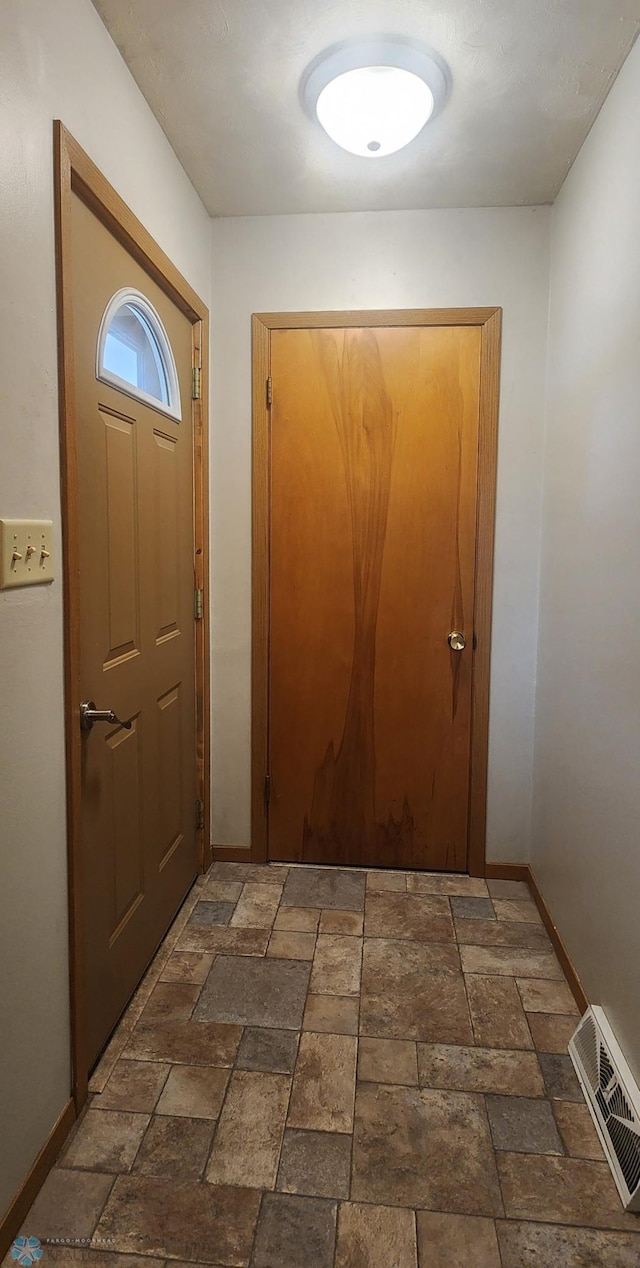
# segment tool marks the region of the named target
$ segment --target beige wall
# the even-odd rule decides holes
[[[250,840],[250,425],[250,316],[252,311],[271,310],[503,305],[504,315],[491,709],[488,851],[493,860],[524,860],[529,854],[544,394],[548,294],[549,208],[347,214],[221,219],[212,225],[213,363],[212,522],[213,595],[213,841],[218,844],[247,845]]]
[[[640,1078],[640,1013],[638,979],[640,956],[640,283],[640,151],[637,144],[640,109],[640,47],[634,47],[567,180],[554,209],[549,351],[549,405],[546,443],[532,865],[591,1002],[603,1005],[636,1076]]]
[[[0,784],[0,1218],[68,1099],[70,1090],[61,589],[52,154],[52,119],[61,118],[206,301],[209,293],[209,219],[99,19],[89,0],[4,0],[0,8],[0,364],[0,515],[53,518],[56,525],[56,581],[50,587],[0,593],[0,691],[2,726]]]

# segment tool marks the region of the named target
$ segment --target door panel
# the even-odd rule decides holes
[[[180,468],[175,439],[154,430],[153,458],[155,569],[155,616],[156,638],[158,642],[170,636],[179,634],[178,621],[179,569],[180,565],[178,524],[179,514],[179,492]]]
[[[194,637],[193,438],[191,411],[192,328],[190,323],[80,199],[72,195],[72,257],[80,579],[81,697],[132,721],[131,731],[98,723],[82,739],[82,851],[84,882],[85,974],[89,1063],[97,1058],[196,875],[196,741]],[[160,315],[177,363],[183,419],[179,422],[96,377],[96,347],[102,315],[112,295],[126,287],[141,291]]]
[[[138,653],[139,609],[139,574],[136,527],[136,508],[138,500],[134,420],[118,418],[99,410],[105,426],[106,495],[105,499],[107,542],[107,594],[109,621],[109,646],[104,667],[125,655]]]
[[[109,935],[110,941],[143,892],[144,876],[143,844],[140,797],[139,793],[141,778],[138,726],[135,720],[130,731],[120,728],[105,736],[104,743],[107,750],[105,792],[110,810],[110,837],[113,853],[113,909]]]
[[[175,686],[158,700],[158,751],[159,761],[157,782],[159,798],[159,820],[160,830],[158,836],[160,870],[164,867],[175,849],[180,845],[182,838],[182,821],[181,817],[183,777],[180,686]]]
[[[479,400],[480,329],[470,326],[279,330],[272,332],[270,654],[269,768],[271,776],[269,851],[271,858],[463,870],[466,866],[469,775]],[[467,633],[466,651],[453,652],[446,639],[455,628]]]

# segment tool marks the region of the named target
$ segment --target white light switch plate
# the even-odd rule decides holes
[[[48,520],[29,520],[0,518],[0,589],[45,583],[53,581],[53,523]]]

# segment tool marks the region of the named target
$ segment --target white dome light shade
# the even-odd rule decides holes
[[[340,147],[356,155],[368,158],[381,158],[393,153],[410,143],[444,102],[449,87],[446,67],[437,54],[399,39],[389,38],[339,46],[322,55],[309,67],[302,86],[303,100],[308,112]]]
[[[320,93],[316,107],[318,120],[331,138],[346,151],[365,157],[383,157],[402,148],[416,137],[433,112],[434,100],[432,91],[423,80],[411,72],[397,67],[372,66],[350,70],[333,79]]]

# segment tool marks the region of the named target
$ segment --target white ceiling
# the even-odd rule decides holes
[[[215,216],[330,211],[534,204],[552,202],[640,27],[640,0],[92,0],[210,213]],[[299,100],[299,81],[309,62],[326,47],[352,37],[381,33],[413,38],[434,47],[450,65],[453,88],[446,108],[405,151],[378,161],[358,158],[341,151],[305,114]]]

